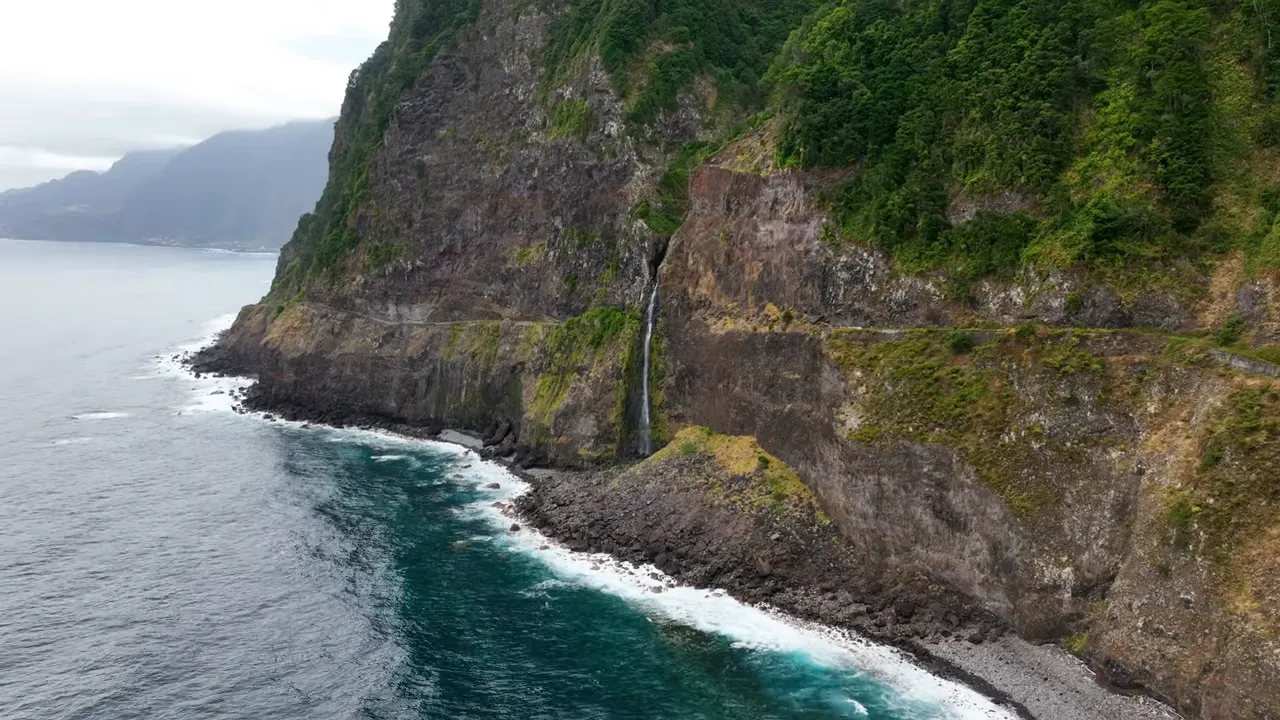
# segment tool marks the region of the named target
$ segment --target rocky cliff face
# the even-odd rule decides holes
[[[1266,479],[1280,423],[1272,413],[1278,390],[1265,375],[1231,372],[1199,342],[1157,333],[1106,329],[1106,323],[1164,306],[1160,316],[1169,327],[1193,327],[1214,293],[1152,292],[1125,299],[1101,287],[1069,311],[1065,300],[1077,279],[1024,276],[1006,284],[988,283],[977,303],[957,305],[930,279],[897,274],[874,252],[824,242],[824,220],[812,197],[824,179],[741,162],[751,147],[732,146],[694,174],[692,214],[675,238],[662,272],[665,358],[664,411],[672,425],[695,424],[756,437],[800,474],[861,555],[860,564],[890,574],[903,567],[921,568],[980,601],[1031,640],[1067,639],[1123,685],[1144,686],[1204,717],[1270,717],[1280,678],[1257,584],[1266,582],[1245,548],[1267,542],[1274,491]],[[1239,285],[1218,295],[1237,311],[1267,283],[1239,278]],[[1248,448],[1224,462],[1214,439],[1240,431],[1247,424]],[[1051,325],[1095,319],[1095,329],[1007,328],[1030,317]],[[966,330],[927,327],[939,322],[1008,329]],[[1004,308],[1018,295],[1027,298],[1012,318]],[[922,326],[918,329],[854,329],[849,326]]]
[[[362,178],[364,201],[347,214],[344,228],[368,240],[329,271],[308,275],[310,284],[283,303],[277,296],[245,311],[224,343],[223,361],[258,373],[263,398],[341,413],[378,415],[413,423],[446,423],[478,428],[506,420],[523,443],[548,447],[561,463],[588,462],[624,451],[634,431],[623,421],[638,414],[632,385],[639,299],[650,280],[650,261],[661,241],[630,209],[653,182],[653,171],[621,128],[620,110],[605,74],[591,67],[543,100],[540,67],[551,18],[535,8],[487,2],[453,48],[441,52],[405,92]],[[277,286],[290,290],[304,258],[300,237],[283,252]]]
[[[630,138],[622,130],[619,108],[604,72],[592,69],[542,102],[539,56],[545,46],[551,17],[530,8],[511,15],[499,4],[489,4],[458,42],[457,50],[443,52],[404,96],[368,173],[368,199],[351,220],[363,237],[377,238],[378,250],[365,249],[359,271],[324,289],[324,301],[402,322],[490,319],[546,320],[572,316],[598,305],[628,305],[643,293],[652,232],[628,213],[651,179]]]
[[[329,190],[282,255],[276,284],[202,360],[205,368],[256,374],[258,403],[313,418],[484,429],[499,452],[575,467],[612,467],[635,457],[641,404],[651,402],[657,444],[677,438],[655,461],[621,471],[622,501],[595,485],[555,487],[553,504],[534,508],[550,526],[582,533],[581,542],[680,565],[681,551],[643,537],[656,523],[605,518],[583,524],[563,513],[575,502],[597,514],[683,508],[686,533],[700,543],[740,527],[735,565],[689,569],[756,589],[800,577],[818,605],[908,595],[959,598],[951,607],[1006,625],[1032,641],[1060,641],[1124,686],[1143,688],[1202,718],[1277,717],[1280,712],[1275,515],[1280,446],[1280,393],[1261,354],[1248,358],[1216,348],[1267,345],[1280,325],[1280,283],[1235,252],[1140,266],[1027,266],[958,286],[945,269],[913,269],[884,249],[848,238],[830,200],[859,170],[780,168],[777,123],[727,131],[711,80],[692,81],[655,120],[636,121],[639,78],[624,83],[591,51],[550,74],[543,66],[576,9],[485,0],[473,17],[445,26],[403,4],[388,44],[354,80],[336,142]],[[758,443],[759,456],[791,468],[807,509],[741,520],[710,484],[704,444],[680,456],[695,425]],[[759,538],[791,527],[808,542],[831,527],[840,537],[836,576],[818,582],[802,557],[754,558]],[[958,228],[988,214],[1034,212],[1036,203],[1014,192],[956,195],[948,215]],[[384,125],[370,119],[386,88],[375,81],[407,57],[429,58],[394,97]],[[649,399],[641,394],[644,304],[655,279],[660,289]],[[768,464],[718,472],[740,497],[754,496]],[[947,606],[922,603],[920,626],[946,627]],[[657,212],[678,215],[674,228],[654,219]]]

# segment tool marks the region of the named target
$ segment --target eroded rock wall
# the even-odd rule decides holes
[[[301,245],[285,248],[274,291],[259,304],[246,309],[217,348],[206,354],[206,366],[253,374],[259,378],[258,397],[265,402],[323,409],[328,417],[382,416],[403,422],[474,427],[510,421],[518,443],[546,448],[560,463],[593,462],[627,453],[639,407],[631,358],[638,350],[636,310],[645,295],[659,239],[632,211],[639,198],[654,193],[653,159],[662,160],[661,148],[639,145],[624,130],[619,99],[596,59],[555,87],[544,84],[542,58],[553,21],[564,7],[486,0],[474,21],[434,57],[399,100],[367,167],[347,194],[346,228],[357,244],[332,267],[312,266],[300,290],[291,285],[308,256]],[[481,353],[459,353],[450,338],[492,332],[498,334]],[[593,310],[607,309],[566,330],[556,328]],[[294,244],[313,241],[301,228]]]
[[[550,461],[563,466],[578,466],[613,460],[621,451],[627,383],[627,359],[634,346],[635,318],[620,315],[620,324],[604,326],[583,320],[564,324],[502,320],[425,323],[390,322],[349,311],[311,303],[300,303],[284,310],[258,335],[251,334],[256,307],[243,312],[238,332],[198,360],[198,369],[214,372],[256,373],[255,404],[311,420],[340,424],[378,421],[427,427],[454,427],[486,432],[501,426],[507,447],[533,445],[550,454]]]
[[[650,170],[621,124],[621,109],[606,72],[590,66],[570,83],[556,89],[543,86],[542,57],[553,17],[534,5],[488,0],[475,23],[452,48],[441,52],[403,97],[368,172],[368,198],[354,218],[361,236],[384,247],[392,259],[380,267],[367,253],[352,258],[339,281],[324,287],[325,301],[395,320],[442,321],[465,319],[564,319],[599,304],[633,305],[644,292],[652,232],[628,213],[652,180]]]
[[[1229,368],[1204,341],[1119,329],[1131,326],[1214,329],[1203,308],[1216,294],[1228,313],[1244,311],[1255,293],[1243,278],[1229,290],[1187,292],[1155,289],[1127,297],[1090,278],[1024,276],[987,284],[971,304],[956,304],[933,279],[898,275],[872,251],[829,243],[815,197],[825,178],[763,167],[730,150],[694,173],[692,214],[673,242],[662,271],[662,409],[670,432],[691,424],[757,437],[765,448],[796,468],[867,565],[883,569],[918,568],[975,598],[1029,639],[1066,642],[1123,686],[1141,687],[1203,717],[1272,717],[1280,690],[1280,667],[1271,648],[1275,623],[1263,599],[1275,576],[1256,567],[1261,547],[1271,547],[1270,511],[1232,510],[1231,532],[1220,531],[1177,498],[1190,491],[1206,507],[1247,486],[1251,504],[1268,507],[1272,493],[1249,478],[1269,474],[1267,451],[1243,450],[1222,479],[1206,479],[1206,445],[1228,424],[1239,393],[1276,393],[1269,379]],[[1092,326],[1092,330],[1013,329],[1026,321]],[[1275,417],[1263,432],[1251,442],[1275,443]],[[965,327],[1006,326],[996,330],[929,328],[938,322]],[[837,325],[890,326],[858,331]]]

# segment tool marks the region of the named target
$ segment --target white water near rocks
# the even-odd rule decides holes
[[[520,592],[528,596],[543,594],[557,587],[585,587],[618,597],[642,611],[653,623],[672,623],[731,639],[733,647],[790,657],[812,668],[817,675],[847,673],[890,688],[873,713],[852,697],[842,698],[846,706],[829,717],[877,717],[886,710],[894,717],[928,718],[932,720],[1013,720],[1014,714],[958,682],[934,676],[891,647],[874,643],[852,633],[796,619],[766,606],[747,605],[719,589],[700,589],[681,585],[654,566],[619,561],[607,555],[575,552],[529,526],[511,532],[513,501],[531,487],[500,464],[482,459],[474,450],[452,443],[406,437],[378,429],[333,428],[296,421],[276,420],[272,425],[328,436],[328,442],[370,447],[374,463],[412,460],[420,448],[455,457],[448,480],[480,494],[478,499],[455,510],[458,516],[483,519],[492,532],[472,537],[466,542],[486,543],[537,559],[555,575]],[[181,380],[190,390],[189,400],[179,413],[232,412],[236,393],[252,383],[246,378],[206,376],[196,380],[173,354],[167,354],[158,361],[159,374]],[[203,348],[230,325],[231,315],[213,321],[203,339],[180,347],[183,352]],[[651,340],[655,287],[646,321],[646,341]],[[245,419],[261,418],[263,413],[250,411]]]
[[[202,321],[264,291],[274,262],[187,250],[0,241],[0,300],[25,312],[0,314],[0,400],[7,410],[0,425],[0,639],[0,715],[6,720],[229,717],[317,720],[356,718],[586,718],[772,720],[875,718],[883,720],[1008,720],[1011,716],[974,693],[846,643],[710,591],[679,587],[650,567],[632,567],[564,549],[500,512],[525,486],[465,448],[233,412],[245,379],[191,375],[177,362],[184,350],[175,340],[225,328],[232,315],[205,329]]]
[[[659,284],[655,278],[650,296],[645,317],[645,328],[643,352],[642,385],[642,408],[640,428],[640,448],[643,455],[647,456],[653,453],[653,444],[651,428],[650,367],[651,363],[652,339],[659,288]]]

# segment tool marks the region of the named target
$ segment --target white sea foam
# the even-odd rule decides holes
[[[537,582],[528,589],[533,590],[549,590],[574,586],[572,582],[556,578],[552,578]],[[486,539],[492,539],[492,536],[486,536]]]
[[[879,645],[848,632],[802,621],[766,607],[749,606],[718,590],[700,590],[679,585],[655,567],[618,561],[607,555],[573,552],[533,529],[507,532],[513,519],[505,514],[506,503],[528,491],[529,485],[497,463],[482,460],[476,452],[454,444],[411,438],[379,430],[324,428],[333,442],[356,442],[378,450],[425,448],[454,457],[455,469],[465,469],[465,474],[451,473],[451,479],[483,489],[484,498],[464,510],[488,519],[497,531],[491,540],[515,551],[533,555],[552,570],[559,581],[589,587],[621,597],[646,614],[729,638],[739,647],[803,655],[821,665],[864,673],[891,687],[910,700],[936,706],[939,718],[951,720],[1012,720],[1015,715],[962,684],[930,674],[894,648]],[[209,402],[210,393],[233,383],[236,390],[251,382],[240,378],[205,378],[198,381],[183,373],[193,384],[199,410],[232,410],[234,403],[228,392],[225,402]],[[208,336],[181,349],[192,352],[210,344],[235,318],[228,315],[211,324]],[[845,698],[865,715],[867,709],[852,698]],[[545,591],[556,586],[550,584],[528,590]],[[305,423],[278,422],[299,427]],[[186,371],[179,363],[172,363],[180,371]],[[495,482],[500,489],[485,488]],[[374,457],[392,458],[391,453]]]
[[[521,596],[529,598],[543,598],[551,596],[551,591],[562,588],[568,587],[572,587],[574,583],[556,578],[538,582],[518,592]],[[492,537],[488,537],[487,540],[492,540]]]
[[[376,455],[371,458],[375,463],[399,463],[412,470],[416,470],[422,467],[422,462],[418,459],[410,455],[398,454],[387,454],[383,455]],[[434,482],[424,483],[424,486],[434,484]]]
[[[183,415],[206,412],[230,412],[236,405],[235,395],[250,385],[252,381],[246,378],[206,376],[196,379],[182,362],[182,356],[208,347],[226,330],[230,328],[236,318],[236,314],[226,314],[207,323],[200,337],[163,354],[156,361],[158,376],[175,378],[187,384],[193,400],[178,411]]]
[[[891,647],[876,644],[848,632],[798,620],[768,608],[747,605],[724,593],[681,586],[654,566],[621,562],[605,554],[575,553],[533,530],[498,535],[497,541],[537,557],[563,579],[618,596],[650,615],[732,639],[736,646],[761,651],[802,654],[824,666],[860,671],[891,687],[910,700],[936,706],[941,717],[968,720],[1012,719],[1014,715],[962,684],[934,676]],[[512,522],[493,502],[512,499],[527,490],[528,485],[497,464],[486,462],[476,464],[470,474],[479,486],[498,481],[502,489],[488,492],[486,499],[469,508],[488,517],[497,527],[505,527]]]
[[[202,379],[201,385],[197,386],[195,396],[192,402],[181,409],[180,414],[186,415],[207,412],[223,412],[233,410],[237,404],[236,393],[249,386],[250,381],[241,378],[223,377],[208,377]]]
[[[93,439],[89,437],[76,437],[74,438],[68,438],[51,441],[49,444],[53,446],[57,446],[76,445],[88,443],[93,441]]]
[[[70,418],[74,420],[104,420],[130,417],[130,413],[120,412],[95,411],[73,415]]]

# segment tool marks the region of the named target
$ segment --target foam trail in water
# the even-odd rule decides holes
[[[371,456],[371,460],[378,464],[389,463],[400,463],[413,471],[422,467],[422,462],[418,459],[410,455],[400,454],[385,454]]]
[[[130,417],[130,413],[120,412],[110,412],[97,411],[72,415],[70,419],[77,420],[104,420]]]

